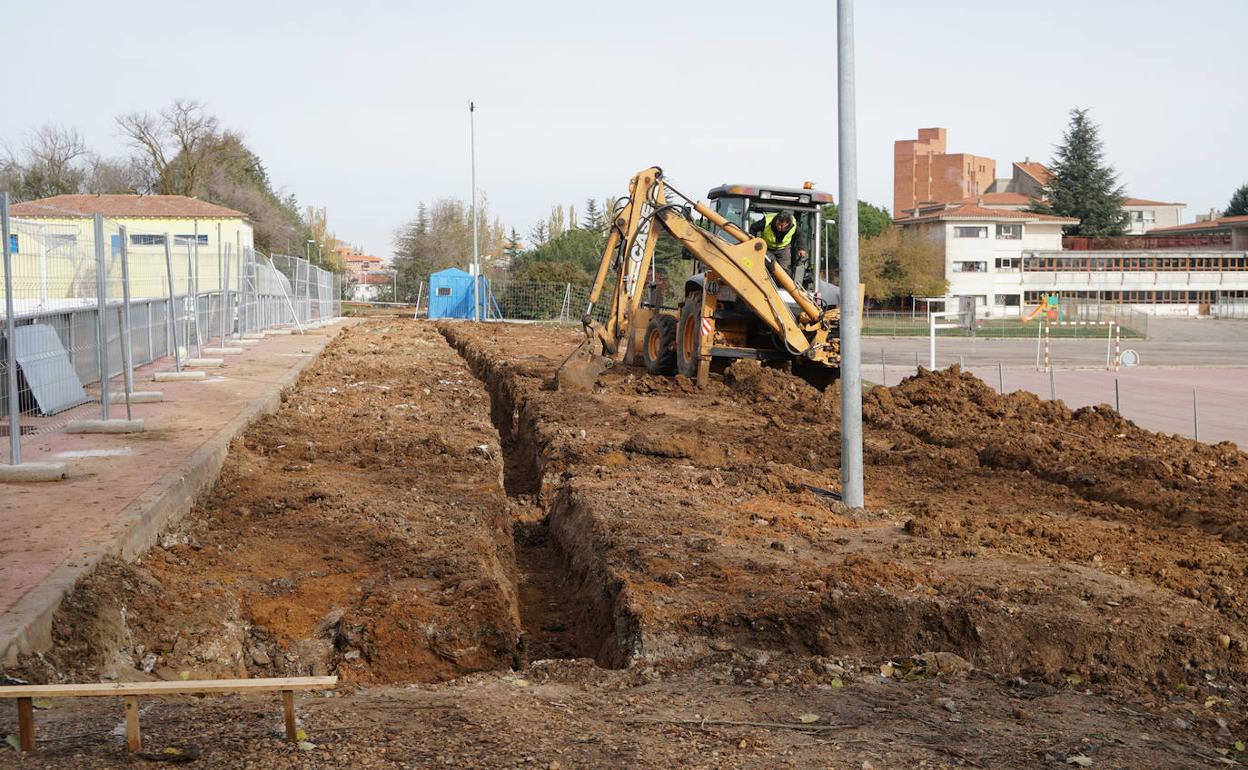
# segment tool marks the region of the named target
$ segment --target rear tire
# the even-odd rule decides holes
[[[676,366],[678,373],[696,381],[699,363],[698,354],[701,333],[702,291],[690,291],[681,307],[677,332],[676,359]]]
[[[646,371],[651,374],[668,376],[676,373],[677,318],[671,315],[660,314],[653,317],[648,324],[643,338],[642,355]]]

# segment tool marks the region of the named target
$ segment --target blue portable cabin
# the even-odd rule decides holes
[[[456,268],[449,268],[430,275],[428,318],[448,318],[471,319],[473,315],[473,280],[471,274]],[[480,310],[479,317],[483,319],[490,316],[491,300],[489,281],[482,275],[478,280],[477,299]]]

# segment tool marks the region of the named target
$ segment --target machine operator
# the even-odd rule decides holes
[[[805,240],[798,228],[792,214],[787,211],[767,214],[750,226],[749,233],[754,236],[762,238],[767,246],[769,256],[776,260],[783,269],[800,282],[801,278],[797,268],[803,265],[807,255]]]

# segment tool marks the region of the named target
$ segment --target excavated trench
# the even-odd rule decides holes
[[[577,507],[571,493],[554,478],[548,478],[535,420],[520,385],[506,365],[479,354],[444,326],[439,329],[485,387],[491,402],[491,420],[498,431],[503,457],[503,485],[516,514],[513,527],[521,635],[520,652],[524,662],[545,659],[591,658],[602,667],[621,668],[638,655],[640,633],[638,620],[620,603],[621,581],[611,576],[596,554],[591,520]]]

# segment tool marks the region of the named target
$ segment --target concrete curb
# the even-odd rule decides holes
[[[258,418],[277,411],[283,393],[319,355],[319,351],[297,363],[279,379],[268,393],[251,401],[237,416],[204,442],[181,466],[160,478],[118,514],[117,518],[96,539],[96,544],[76,550],[45,578],[0,616],[0,665],[15,665],[20,654],[51,648],[53,619],[62,599],[82,576],[90,573],[105,556],[116,556],[128,561],[149,550],[165,526],[189,512],[197,498],[217,480],[228,452],[230,442]],[[331,335],[326,338],[326,346],[337,335]]]

